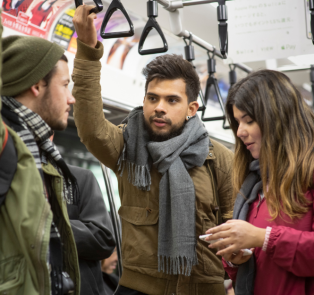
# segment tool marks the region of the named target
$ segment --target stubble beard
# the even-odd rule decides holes
[[[151,122],[152,123],[154,118],[162,118],[162,116],[158,115],[152,116],[149,119],[149,123],[144,117],[144,127],[147,131],[149,135],[151,141],[156,142],[162,142],[173,138],[180,135],[182,132],[185,126],[185,119],[180,125],[180,123],[173,125],[170,119],[166,119],[166,123],[170,125],[171,127],[169,131],[168,132],[164,132],[158,133],[153,130],[151,126]]]
[[[65,123],[60,119],[55,118],[54,108],[52,108],[53,104],[54,104],[49,87],[47,85],[47,89],[45,94],[42,99],[41,104],[39,108],[38,113],[47,124],[52,130],[62,131],[66,129],[67,125],[67,122]]]

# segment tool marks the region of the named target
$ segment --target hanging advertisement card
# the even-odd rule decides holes
[[[228,2],[229,20],[228,19],[229,29],[229,54],[233,62],[246,62],[288,57],[297,55],[314,53],[314,46],[309,38],[309,33],[307,28],[309,17],[309,11],[307,7],[307,1],[301,0],[238,0]]]
[[[2,7],[2,21],[4,26],[12,29],[24,34],[35,36],[43,38],[46,38],[51,24],[60,11],[62,11],[66,5],[72,2],[68,0],[3,0]]]

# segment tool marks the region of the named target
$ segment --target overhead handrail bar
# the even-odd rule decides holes
[[[232,64],[236,67],[234,68],[237,68],[249,74],[250,73],[254,71],[249,67],[243,64],[235,63]]]
[[[120,0],[113,0],[109,6],[102,23],[101,28],[100,34],[103,39],[120,38],[125,37],[129,37],[134,36],[134,26],[128,14]],[[130,27],[130,30],[128,31],[115,32],[105,33],[105,30],[110,19],[113,14],[117,9],[121,11],[125,17]]]
[[[101,0],[93,0],[96,6],[96,7],[90,10],[89,13],[89,14],[93,13],[97,13],[96,14],[102,11],[103,9],[103,5]],[[75,0],[75,3],[77,9],[80,5],[83,5],[83,0]]]
[[[208,68],[208,72],[209,76],[206,83],[204,102],[204,103],[206,107],[209,99],[210,91],[210,90],[213,85],[216,94],[223,114],[222,116],[212,117],[205,117],[205,112],[206,108],[202,111],[202,115],[201,117],[202,121],[206,122],[209,121],[214,121],[223,120],[223,128],[226,129],[230,129],[230,127],[226,125],[226,120],[224,104],[221,95],[219,87],[218,82],[214,75],[216,72],[216,66],[215,55],[210,56],[209,51],[208,54],[209,58],[207,62]]]
[[[122,275],[122,263],[121,244],[121,233],[119,221],[119,217],[118,217],[116,209],[113,195],[114,195],[112,187],[111,178],[109,173],[109,168],[108,168],[100,162],[100,163],[102,170],[108,198],[110,209],[110,213],[113,229],[116,242],[117,253],[118,257],[118,274],[120,279]]]
[[[193,60],[195,60],[194,48],[193,43],[193,36],[191,32],[190,31],[188,41],[189,39],[189,45],[186,40],[188,38],[183,38],[184,41],[186,45],[184,48],[185,56],[186,60],[190,62],[195,69],[194,63],[193,65]],[[204,111],[206,108],[206,104],[205,106],[202,90],[200,90],[199,95],[200,98],[203,106],[199,107],[197,111]]]
[[[158,17],[158,4],[156,0],[149,0],[147,3],[147,11],[148,21],[145,26],[141,36],[140,39],[139,44],[138,51],[140,55],[145,55],[159,53],[163,53],[168,51],[168,44],[164,35],[157,21],[156,22],[156,17]],[[144,44],[150,32],[150,31],[155,28],[161,38],[163,43],[163,47],[150,49],[143,49]]]
[[[172,1],[166,0],[155,0],[160,4],[167,10],[169,11],[171,28],[173,34],[179,37],[189,38],[189,31],[183,29],[182,24],[180,17],[180,12],[179,8],[183,8],[185,6],[201,4],[217,2],[217,0],[215,1],[209,0],[205,0],[200,3],[201,0],[197,1],[199,3],[193,3],[193,1],[179,0]],[[200,47],[212,53],[217,57],[224,59],[223,55],[213,46],[204,40],[193,34],[193,43],[197,44]],[[246,67],[245,65],[242,66]],[[241,65],[243,64],[238,64]]]
[[[227,0],[200,0],[196,1],[178,0],[171,1],[165,0],[157,0],[160,4],[164,6],[164,8],[170,12],[174,12],[178,9],[182,8],[185,6],[199,5],[202,4],[218,2],[217,12],[218,28],[220,47],[220,53],[221,51],[220,57],[226,60],[228,51],[228,28],[227,19],[228,21],[227,12],[227,8],[226,4],[225,4]],[[182,37],[186,37],[188,36],[179,35]],[[213,50],[211,49],[207,48],[207,50]]]

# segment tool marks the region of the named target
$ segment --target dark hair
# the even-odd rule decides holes
[[[166,80],[170,80],[183,79],[186,85],[186,94],[188,98],[188,103],[192,102],[197,100],[199,94],[200,88],[200,83],[199,78],[192,64],[186,60],[180,55],[169,55],[165,55],[159,56],[152,61],[144,68],[142,72],[146,79],[145,90],[145,94],[147,91],[148,85],[151,81],[155,79]]]
[[[308,201],[304,195],[305,191],[313,185],[314,157],[314,114],[310,108],[305,102],[300,93],[287,76],[279,72],[268,70],[262,70],[251,74],[233,86],[228,95],[226,105],[226,111],[231,128],[236,138],[235,155],[233,165],[233,196],[236,196],[249,172],[249,165],[253,158],[242,141],[237,135],[239,124],[235,119],[233,111],[233,106],[245,113],[256,122],[260,129],[262,138],[259,161],[264,194],[273,220],[284,212],[292,219],[301,216],[308,211]]]
[[[42,80],[44,80],[44,81],[47,87],[48,85],[49,87],[49,84],[56,71],[56,66],[54,66],[50,71]],[[62,61],[68,62],[68,61],[67,57],[63,54],[59,60],[64,60]]]

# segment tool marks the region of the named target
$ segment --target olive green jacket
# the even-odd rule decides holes
[[[18,158],[17,169],[6,197],[5,203],[0,207],[0,294],[25,295],[33,294],[49,295],[51,291],[50,282],[50,276],[48,263],[48,252],[50,236],[50,230],[53,214],[49,204],[43,194],[43,186],[42,181],[34,160],[28,149],[15,132],[8,127],[8,129],[14,141]],[[58,227],[63,238],[64,248],[64,261],[65,269],[76,284],[76,290],[75,294],[80,295],[80,282],[78,262],[75,243],[68,217],[67,212],[66,204],[62,196],[62,178],[51,164],[43,165],[43,172],[53,179],[54,191],[56,192],[57,206],[55,206],[55,212],[59,217]]]
[[[11,128],[7,127],[10,134],[13,139],[18,158],[17,169],[8,192],[4,203],[0,207],[0,294],[21,295],[50,295],[51,291],[49,265],[47,264],[48,260],[48,252],[50,237],[50,230],[53,214],[51,210],[50,205],[44,197],[42,180],[37,168],[33,157],[26,146],[16,133]],[[64,248],[64,263],[65,269],[69,274],[76,286],[75,294],[80,295],[80,278],[78,262],[75,243],[70,224],[67,212],[66,204],[62,196],[62,178],[51,164],[47,164],[42,167],[45,174],[52,179],[56,197],[54,214],[59,215],[59,220],[58,227],[63,238]],[[5,128],[0,117],[0,154],[2,151],[2,147],[4,139]],[[0,28],[0,37],[2,32],[2,25]],[[1,110],[1,98],[0,100],[0,112]]]
[[[209,249],[207,243],[197,239],[197,252],[198,264],[192,270],[191,276],[175,275],[169,275],[158,271],[158,262],[157,258],[158,242],[159,194],[159,183],[162,175],[153,166],[151,172],[151,186],[150,191],[139,190],[128,182],[127,168],[120,178],[117,163],[124,145],[122,126],[118,127],[106,120],[104,116],[101,96],[100,79],[101,64],[99,60],[102,55],[103,45],[99,42],[96,48],[89,47],[78,40],[78,49],[74,65],[73,79],[74,83],[73,94],[76,100],[74,107],[74,114],[79,136],[90,152],[108,167],[112,169],[117,175],[121,205],[119,212],[122,222],[122,247],[123,271],[120,284],[126,287],[140,291],[146,294],[161,295],[166,294],[189,295],[226,294],[223,287],[224,271],[220,257],[216,256],[216,251]],[[191,169],[189,173],[194,183],[196,196],[196,236],[204,234],[206,230],[216,225],[216,217],[214,211],[216,205],[213,184],[214,180],[208,166],[210,161],[214,161],[214,165],[218,183],[217,187],[218,191],[222,214],[232,211],[231,164],[234,154],[221,144],[212,140],[213,146],[209,148],[208,157],[203,166]]]

